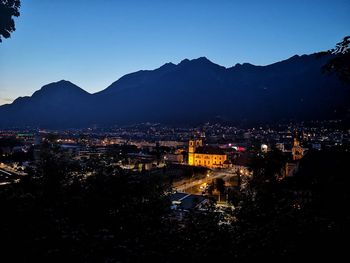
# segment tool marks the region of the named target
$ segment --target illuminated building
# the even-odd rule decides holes
[[[298,139],[297,133],[295,133],[292,150],[292,161],[286,163],[285,170],[285,175],[287,176],[291,176],[295,175],[298,171],[299,167],[299,161],[305,154],[307,149],[302,148]]]
[[[268,149],[268,146],[266,144],[262,144],[261,147],[261,152],[266,153],[267,153]]]
[[[251,175],[251,171],[249,169],[249,165],[251,158],[252,157],[247,154],[244,154],[240,155],[233,160],[233,164],[232,167],[233,172],[238,174],[247,176]]]
[[[190,140],[189,142],[188,161],[188,165],[202,166],[210,168],[219,168],[224,167],[224,164],[227,159],[227,156],[221,149],[208,146],[203,146],[203,144],[202,140]]]
[[[300,146],[299,139],[298,141],[297,134],[294,138],[293,146],[292,151],[293,160],[299,160],[303,157],[304,153],[304,149]]]

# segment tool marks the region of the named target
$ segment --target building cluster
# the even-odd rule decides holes
[[[198,127],[182,128],[169,127],[158,124],[147,123],[125,127],[95,128],[56,131],[46,130],[8,130],[0,131],[0,161],[4,167],[8,167],[7,172],[19,172],[29,165],[35,165],[35,161],[40,158],[40,145],[44,142],[55,144],[72,159],[85,163],[99,162],[107,166],[116,167],[129,170],[140,171],[158,169],[171,165],[179,165],[175,168],[189,166],[204,167],[212,170],[221,169],[229,169],[234,173],[242,175],[251,175],[249,168],[249,162],[255,155],[266,153],[273,149],[277,149],[290,157],[285,169],[286,176],[293,175],[297,170],[299,160],[310,150],[319,150],[334,147],[350,147],[350,131],[338,128],[335,122],[329,121],[323,122],[288,124],[262,127],[244,128],[227,125],[207,123]]]

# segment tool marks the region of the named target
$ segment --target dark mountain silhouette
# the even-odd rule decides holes
[[[4,105],[0,107],[0,119],[2,127],[8,127],[17,126],[22,127],[26,126],[41,127],[65,127],[76,124],[80,125],[84,124],[81,119],[84,114],[81,109],[87,109],[89,99],[92,95],[70,82],[68,81],[62,80],[44,86],[30,97],[19,97],[11,104]]]
[[[237,64],[229,69],[213,63],[204,57],[191,60],[186,59],[177,65],[168,63],[155,70],[144,70],[125,75],[104,90],[94,94],[89,94],[68,81],[62,81],[46,85],[30,97],[19,98],[9,105],[0,106],[0,122],[2,127],[19,126],[54,127],[80,127],[95,124],[101,125],[126,124],[141,122],[158,122],[172,124],[194,124],[206,121],[221,120],[236,122],[257,123],[290,120],[328,119],[342,117],[348,109],[349,89],[343,86],[334,75],[322,74],[321,67],[330,59],[330,55],[311,54],[313,55],[294,56],[286,60],[265,66],[255,66],[249,63]]]

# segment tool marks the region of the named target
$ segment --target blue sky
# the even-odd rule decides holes
[[[69,80],[91,93],[100,91],[125,74],[142,69],[154,69],[167,62],[179,63],[184,57],[189,59],[205,56],[213,62],[227,67],[246,62],[258,65],[265,65],[282,60],[297,54],[307,54],[331,48],[345,36],[350,34],[350,1],[346,0],[263,1],[237,0],[151,0],[145,1],[127,0],[123,1],[113,0],[22,0],[21,16],[15,20],[17,29],[10,39],[6,39],[0,45],[0,104],[8,103],[20,96],[28,96],[45,84],[63,79]]]

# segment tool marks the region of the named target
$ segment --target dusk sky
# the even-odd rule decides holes
[[[155,69],[167,62],[178,63],[185,58],[191,59],[203,56],[218,64],[229,67],[239,63],[247,62],[257,65],[264,65],[286,59],[296,54],[308,54],[331,48],[345,36],[350,34],[350,0],[259,1],[191,0],[128,1],[100,0],[22,0],[21,16],[15,19],[16,30],[9,39],[5,39],[0,45],[0,104],[8,103],[20,96],[29,96],[43,85],[63,79],[71,81],[91,93],[102,90],[125,74],[144,69]]]

